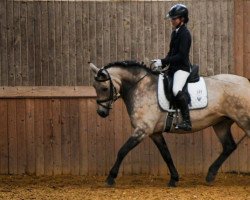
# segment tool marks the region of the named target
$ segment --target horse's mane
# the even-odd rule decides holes
[[[110,63],[105,66],[104,65],[104,69],[106,69],[117,66],[120,67],[126,68],[129,69],[137,69],[139,68],[147,71],[148,72],[152,73],[151,69],[149,68],[142,62],[141,63],[135,60],[126,60],[124,61],[118,61]]]

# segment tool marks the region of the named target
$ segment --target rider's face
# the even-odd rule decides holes
[[[182,22],[180,18],[173,18],[175,19],[171,19],[172,26],[175,27],[176,27]]]

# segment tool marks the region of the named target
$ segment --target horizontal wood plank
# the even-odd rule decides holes
[[[65,98],[74,97],[78,98],[83,97],[96,97],[96,93],[94,88],[90,86],[19,86],[15,87],[0,87],[0,98],[58,98]]]

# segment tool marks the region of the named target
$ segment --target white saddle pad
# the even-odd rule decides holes
[[[188,91],[190,95],[191,99],[191,104],[189,105],[189,109],[199,109],[204,108],[208,105],[207,90],[206,85],[204,80],[201,76],[199,82],[193,83],[188,83]],[[170,112],[174,112],[175,110],[169,108],[169,102],[166,97],[164,89],[164,85],[163,80],[164,79],[163,74],[160,74],[158,80],[158,102],[161,108],[166,111]]]

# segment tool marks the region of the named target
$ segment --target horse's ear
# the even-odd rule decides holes
[[[99,70],[100,69],[93,64],[94,63],[89,63],[90,69],[96,74]]]

